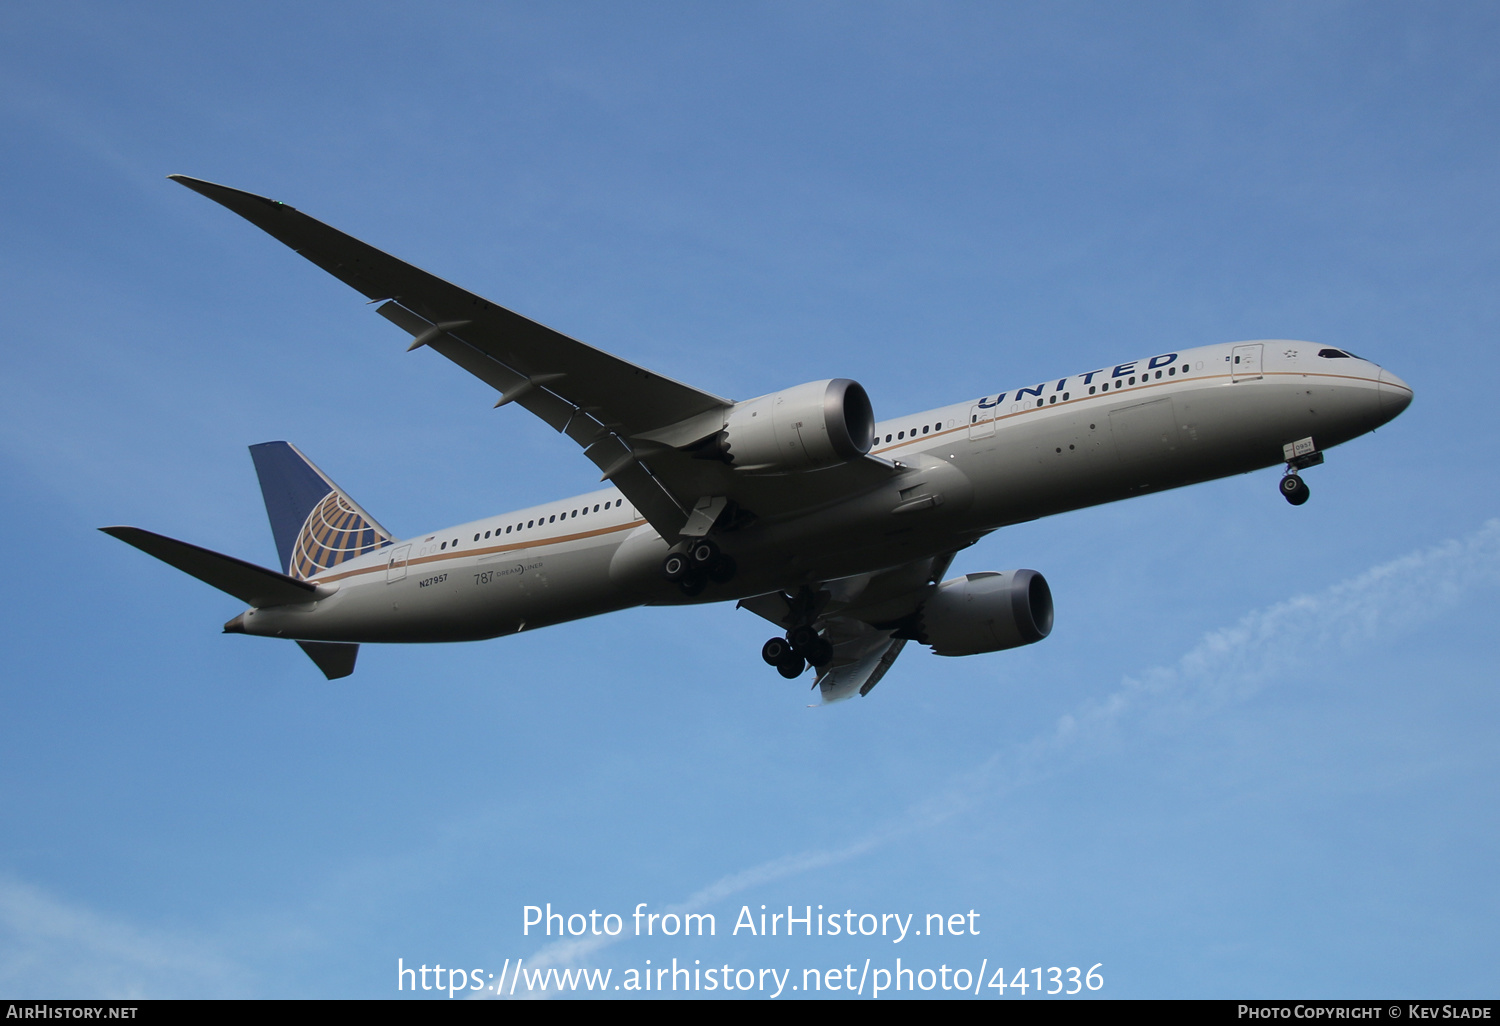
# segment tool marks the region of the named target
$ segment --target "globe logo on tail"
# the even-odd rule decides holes
[[[392,537],[368,519],[336,489],[328,493],[309,513],[297,536],[289,568],[290,575],[302,579],[307,579],[366,553],[391,544]]]

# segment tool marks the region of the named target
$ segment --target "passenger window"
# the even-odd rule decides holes
[[[1041,408],[1044,404],[1044,400],[1038,398],[1036,402],[1036,407]]]
[[[1089,386],[1089,394],[1092,395],[1096,393],[1096,389],[1095,386]]]
[[[556,515],[551,515],[548,520],[548,523],[555,523],[556,519],[557,519]]]
[[[922,431],[923,435],[928,434],[929,430],[928,426],[924,425]]]
[[[904,439],[905,433],[906,432],[902,431],[897,433],[897,439]]]
[[[892,440],[892,436],[890,434],[886,434],[885,438],[885,442],[889,444]]]
[[[1168,370],[1168,375],[1173,376],[1177,373],[1177,369],[1174,367],[1170,367]]]
[[[1057,401],[1057,396],[1055,395],[1051,396],[1049,402],[1054,405]]]
[[[1136,377],[1132,375],[1129,379],[1129,384],[1133,386],[1136,384]]]
[[[529,519],[526,526],[529,528],[533,526],[535,522],[536,521],[530,520]]]
[[[593,508],[593,511],[597,513],[600,509],[600,506],[596,503]]]
[[[1064,401],[1068,401],[1070,397],[1070,393],[1064,392],[1062,397]]]
[[[505,533],[511,533],[512,529],[512,528],[509,524],[505,529]]]
[[[1162,371],[1158,370],[1155,373],[1155,379],[1161,379],[1163,375],[1162,376]]]

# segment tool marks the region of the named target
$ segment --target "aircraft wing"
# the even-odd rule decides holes
[[[814,609],[812,623],[833,647],[833,658],[817,673],[814,683],[825,703],[867,694],[883,677],[909,640],[903,629],[908,626],[935,585],[947,571],[956,553],[949,552],[875,572],[826,582],[810,588],[800,597],[774,592],[742,600],[739,605],[786,629],[798,622],[798,610]]]
[[[514,401],[572,438],[661,533],[674,536],[701,495],[724,493],[696,491],[695,474],[679,470],[675,480],[659,481],[644,461],[650,454],[682,456],[674,448],[717,433],[732,402],[655,373],[569,337],[425,272],[275,200],[176,174],[171,179],[232,210],[372,300],[388,300],[378,312],[414,336],[412,347],[429,346],[502,392],[499,405]]]
[[[869,636],[857,637],[834,645],[834,659],[818,673],[815,682],[825,703],[843,700],[857,694],[864,696],[880,681],[899,655],[906,643],[906,639],[892,637],[890,632],[870,629]]]
[[[889,461],[868,455],[833,466],[786,474],[757,474],[738,471],[718,459],[700,457],[695,447],[719,434],[734,402],[655,373],[565,335],[412,266],[276,200],[176,174],[174,180],[237,213],[373,301],[385,300],[377,312],[413,336],[410,348],[430,347],[502,392],[497,406],[515,402],[571,438],[663,537],[675,542],[698,509],[723,510],[719,498],[764,518],[786,515],[849,497],[887,481],[899,469]]]

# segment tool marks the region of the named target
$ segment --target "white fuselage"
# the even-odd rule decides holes
[[[314,577],[322,597],[306,604],[250,610],[239,619],[246,633],[321,641],[418,642],[484,639],[636,605],[722,601],[863,573],[960,548],[1001,527],[1047,515],[1272,466],[1284,461],[1283,446],[1310,436],[1322,451],[1389,421],[1409,403],[1412,392],[1401,380],[1362,358],[1319,356],[1320,346],[1305,342],[1266,341],[1217,345],[1133,361],[881,422],[871,455],[894,462],[899,470],[868,489],[783,519],[759,519],[718,539],[740,568],[733,580],[689,599],[659,571],[669,544],[612,488],[424,534],[358,557]]]

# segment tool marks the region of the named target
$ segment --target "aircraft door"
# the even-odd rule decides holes
[[[1231,356],[1231,374],[1233,382],[1262,378],[1262,344],[1234,346]]]
[[[387,584],[394,583],[402,580],[407,576],[408,561],[411,545],[402,545],[392,551],[389,558],[387,570]]]
[[[973,440],[992,437],[995,429],[995,407],[986,408],[980,405],[974,405],[970,411],[969,438]]]

